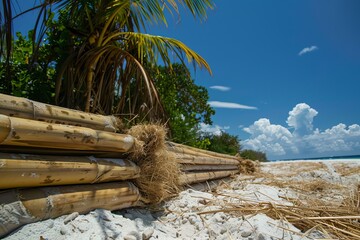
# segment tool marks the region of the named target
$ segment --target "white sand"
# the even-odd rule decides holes
[[[250,240],[285,239],[308,239],[323,238],[322,233],[315,231],[305,234],[287,222],[270,218],[263,213],[248,215],[242,215],[235,211],[229,212],[203,213],[209,211],[218,210],[244,203],[255,204],[261,202],[268,202],[276,204],[292,205],[285,199],[293,198],[316,197],[321,199],[341,202],[343,196],[360,184],[360,160],[342,161],[303,161],[266,163],[261,166],[261,174],[254,176],[239,175],[232,181],[219,187],[214,192],[203,192],[190,189],[180,193],[179,197],[170,200],[165,205],[151,211],[149,209],[135,208],[112,212],[106,210],[98,209],[85,215],[74,214],[26,225],[4,239],[49,239],[66,239],[165,239],[246,239]],[[304,194],[286,187],[281,188],[270,183],[270,177],[274,179],[287,182],[306,182],[323,181],[330,184],[344,185],[348,188],[334,189],[322,189]]]

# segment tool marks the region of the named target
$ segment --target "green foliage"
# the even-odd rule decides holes
[[[118,114],[129,116],[139,116],[145,120],[163,120],[163,114],[158,95],[145,66],[148,62],[156,64],[160,59],[167,67],[176,59],[183,63],[187,60],[197,66],[205,68],[211,73],[210,67],[202,57],[178,40],[160,36],[156,36],[142,33],[152,24],[167,24],[167,17],[175,13],[180,17],[180,5],[191,12],[193,16],[205,20],[207,10],[213,8],[214,4],[212,0],[175,0],[119,1],[97,0],[83,1],[59,0],[34,2],[34,7],[24,11],[39,10],[39,15],[34,25],[35,31],[31,39],[37,39],[31,44],[35,52],[26,52],[30,55],[36,56],[33,61],[23,64],[27,57],[20,59],[21,66],[8,61],[10,55],[14,54],[10,43],[12,34],[11,23],[13,19],[15,1],[9,0],[3,2],[1,9],[6,10],[6,14],[0,14],[0,59],[7,59],[2,63],[1,74],[3,79],[0,83],[0,90],[7,93],[24,96],[43,101],[48,102],[48,95],[43,99],[39,99],[37,86],[47,91],[46,87],[53,88],[53,83],[49,84],[43,76],[54,75],[50,70],[55,71],[55,103],[63,106],[107,114]],[[49,44],[48,52],[52,60],[43,62],[37,57],[41,49],[37,48],[45,36]],[[56,5],[56,21],[51,8]],[[133,82],[136,82],[134,91],[130,91]],[[53,61],[56,66],[47,67]],[[37,85],[33,82],[41,79]],[[14,77],[16,73],[22,75]]]
[[[36,58],[34,56],[32,36],[32,31],[30,31],[28,38],[19,33],[16,34],[17,38],[14,42],[13,47],[12,55],[10,59],[10,78],[8,73],[7,75],[4,59],[0,61],[0,92],[20,97],[24,97],[47,103],[51,103],[54,95],[54,85],[53,78],[55,74],[55,68],[51,60],[49,45],[44,44],[37,49]],[[9,80],[11,81],[11,91],[6,87]]]
[[[211,124],[211,117],[215,112],[208,103],[209,96],[206,88],[196,85],[194,81],[191,77],[188,70],[184,65],[178,64],[173,64],[171,68],[159,66],[158,68],[152,70],[150,73],[154,80],[155,86],[159,94],[160,99],[168,117],[172,140],[176,142],[202,148],[206,148],[209,144],[209,140],[201,140],[197,139],[198,125],[202,122],[207,124]]]
[[[137,116],[145,120],[159,120],[164,116],[156,90],[146,67],[146,63],[157,63],[159,59],[167,66],[171,65],[174,54],[182,63],[187,59],[210,71],[210,68],[204,59],[181,42],[175,39],[141,33],[148,27],[148,23],[161,24],[166,24],[166,16],[164,11],[172,9],[178,13],[178,4],[182,4],[195,16],[205,17],[207,9],[212,6],[212,2],[208,0],[188,1],[161,1],[157,0],[139,1],[107,1],[103,0],[91,1],[69,1],[63,0],[60,5],[66,14],[60,14],[58,25],[63,25],[70,34],[67,39],[71,40],[72,48],[66,58],[58,61],[59,68],[56,84],[55,98],[56,102],[66,107],[77,107],[85,111],[98,112],[106,114],[116,113],[132,117]]]
[[[208,139],[210,143],[210,144],[207,148],[208,150],[220,153],[235,155],[240,152],[240,141],[237,136],[235,136],[225,132],[221,132],[221,134],[220,135],[206,134],[202,136],[202,139]]]
[[[268,162],[266,154],[260,151],[251,150],[245,149],[247,150],[243,150],[240,152],[240,156],[245,159],[256,160],[258,160],[262,162]]]

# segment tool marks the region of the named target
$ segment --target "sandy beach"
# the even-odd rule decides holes
[[[111,212],[106,210],[98,209],[85,215],[73,214],[26,225],[9,235],[4,239],[58,239],[154,239],[246,239],[250,240],[301,239],[356,239],[360,231],[360,212],[359,208],[360,196],[360,159],[354,160],[343,160],[339,160],[271,162],[267,163],[261,163],[258,172],[252,175],[241,174],[233,177],[228,181],[222,181],[216,189],[199,191],[191,188],[181,192],[179,196],[169,200],[162,205],[144,208],[133,208]]]

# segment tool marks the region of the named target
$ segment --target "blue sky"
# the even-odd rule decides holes
[[[216,7],[209,12],[208,18],[204,23],[194,19],[189,12],[183,12],[180,20],[176,17],[170,20],[168,26],[149,26],[148,33],[179,39],[205,58],[211,66],[213,73],[212,77],[204,70],[198,70],[192,75],[197,84],[207,87],[210,95],[210,102],[216,110],[212,126],[203,126],[203,129],[217,133],[222,130],[240,137],[243,147],[266,152],[270,159],[279,159],[341,155],[360,154],[360,29],[360,0],[304,0],[300,1],[290,0],[236,0],[232,1],[215,1]],[[27,15],[21,22],[21,28],[32,22],[33,16]]]
[[[198,84],[208,87],[211,102],[215,108],[216,114],[213,118],[214,126],[203,126],[209,131],[216,131],[220,129],[239,136],[244,147],[265,151],[270,159],[278,159],[355,154],[360,154],[360,13],[360,0],[318,0],[288,1],[242,0],[240,1],[215,1],[217,7],[210,12],[206,22],[197,21],[188,13],[183,13],[180,21],[169,21],[169,27],[151,27],[149,33],[177,38],[202,55],[209,63],[213,72],[213,77],[204,71],[197,70],[193,76]]]

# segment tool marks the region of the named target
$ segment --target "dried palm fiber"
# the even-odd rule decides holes
[[[14,189],[0,192],[0,237],[4,236],[19,227],[25,224],[38,221],[57,217],[75,212],[84,214],[97,208],[101,208],[109,210],[113,210],[120,209],[137,205],[140,195],[137,188],[131,182],[114,182],[110,183],[101,183],[89,185],[74,185],[54,187],[48,187],[24,189]]]
[[[0,153],[0,189],[24,187],[77,184],[105,182],[133,179],[139,177],[140,169],[135,164],[128,160],[99,158],[83,156],[81,157],[39,155],[13,154]]]
[[[54,124],[32,120],[6,116],[0,114],[0,145],[21,146],[50,148],[61,149],[91,150],[100,151],[123,152],[127,152],[133,148],[135,144],[135,140],[132,136],[103,131],[82,127],[58,124]]]
[[[130,155],[130,157],[141,169],[140,177],[134,180],[135,184],[139,189],[143,198],[142,201],[150,203],[158,203],[178,193],[179,191],[179,179],[178,179],[180,171],[174,155],[166,151],[165,142],[166,131],[163,126],[155,124],[144,124],[132,127],[127,133],[144,143],[143,148],[143,152],[139,152],[135,154]]]
[[[28,119],[43,121],[50,123],[64,124],[77,126],[88,127],[93,129],[114,132],[122,128],[121,120],[113,116],[105,116],[97,114],[88,113],[71,109],[56,106],[42,103],[23,98],[0,94],[0,113],[5,115]]]
[[[199,156],[187,154],[177,153],[175,153],[175,157],[176,157],[178,163],[183,164],[203,165],[238,165],[240,160],[226,159],[216,157],[208,156]]]
[[[239,165],[238,165],[240,173],[247,174],[252,174],[259,171],[259,162],[247,159],[242,159],[244,160],[241,160]]]
[[[231,159],[237,161],[241,160],[241,158],[239,157],[214,152],[196,148],[184,145],[171,142],[167,142],[167,146],[169,151],[175,152],[178,153],[187,154],[195,156],[204,157],[214,157],[224,159]]]
[[[195,165],[185,164],[181,164],[180,167],[181,171],[185,172],[192,171],[211,171],[228,170],[235,170],[239,168],[239,166],[237,165]]]
[[[227,171],[200,172],[190,172],[181,174],[179,178],[179,181],[181,185],[186,185],[201,182],[216,179],[228,177],[232,175],[236,174],[240,171],[236,170],[229,170]]]

